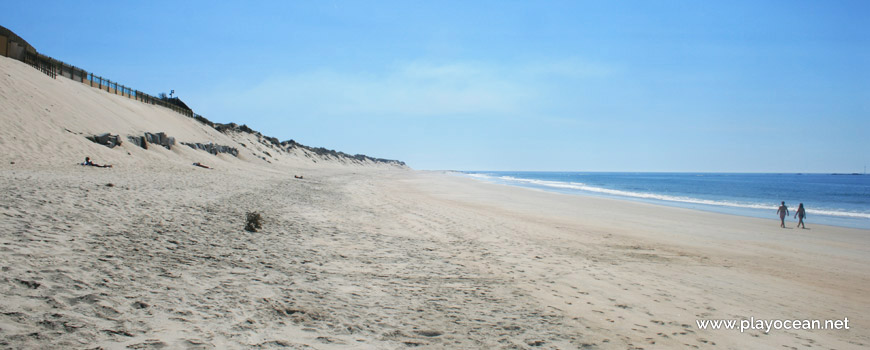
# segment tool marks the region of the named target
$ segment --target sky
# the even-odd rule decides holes
[[[870,162],[870,4],[866,1],[332,1],[85,1],[0,1],[0,23],[28,41],[39,52],[153,95],[171,90],[198,113],[215,122],[245,124],[269,136],[350,153],[402,160],[415,169],[452,170],[716,172],[861,172]]]

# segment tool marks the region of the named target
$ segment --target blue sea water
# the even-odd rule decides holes
[[[785,201],[791,214],[788,219],[793,226],[797,221],[792,217],[799,203],[803,203],[807,213],[806,223],[810,225],[814,223],[866,229],[870,229],[870,176],[863,175],[813,174],[760,174],[714,173],[616,173],[594,172],[517,172],[465,171],[460,174],[489,182],[533,188],[571,194],[589,195],[631,200],[723,213],[764,218],[778,219],[776,211],[781,201]]]

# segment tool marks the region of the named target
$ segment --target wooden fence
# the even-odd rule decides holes
[[[119,95],[147,103],[157,105],[171,109],[183,115],[193,118],[199,116],[189,109],[184,108],[155,97],[86,71],[80,68],[39,53],[24,40],[0,25],[0,55],[20,60],[38,70],[55,79],[59,75],[95,88],[114,94]]]

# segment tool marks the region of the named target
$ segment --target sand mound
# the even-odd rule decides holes
[[[380,162],[376,159],[362,156],[356,157],[336,153],[328,154],[291,142],[282,143],[247,128],[222,127],[222,132],[209,125],[159,106],[147,104],[128,98],[108,93],[62,77],[54,79],[16,60],[0,57],[0,94],[3,126],[0,130],[1,163],[43,167],[80,163],[87,155],[98,162],[126,166],[189,166],[193,161],[211,165],[242,167],[271,165],[280,168],[300,168],[342,166],[403,166],[402,162],[388,161]],[[160,132],[178,141],[172,148],[150,147],[146,150],[132,142],[127,142],[130,137],[142,137],[149,133]],[[90,141],[86,137],[105,133],[119,135],[122,143],[119,147],[109,148]],[[214,145],[239,151],[237,156],[227,153],[211,154],[205,148],[185,145]]]

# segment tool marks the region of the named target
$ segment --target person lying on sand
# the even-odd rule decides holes
[[[303,179],[303,176],[299,175],[294,175],[294,178],[299,179]]]
[[[201,168],[211,169],[211,167],[210,167],[198,162],[193,163],[194,166],[203,167]]]
[[[105,168],[110,168],[113,166],[111,165],[100,165],[92,162],[89,157],[85,157],[85,162],[81,163],[81,165],[86,166],[91,166]]]

